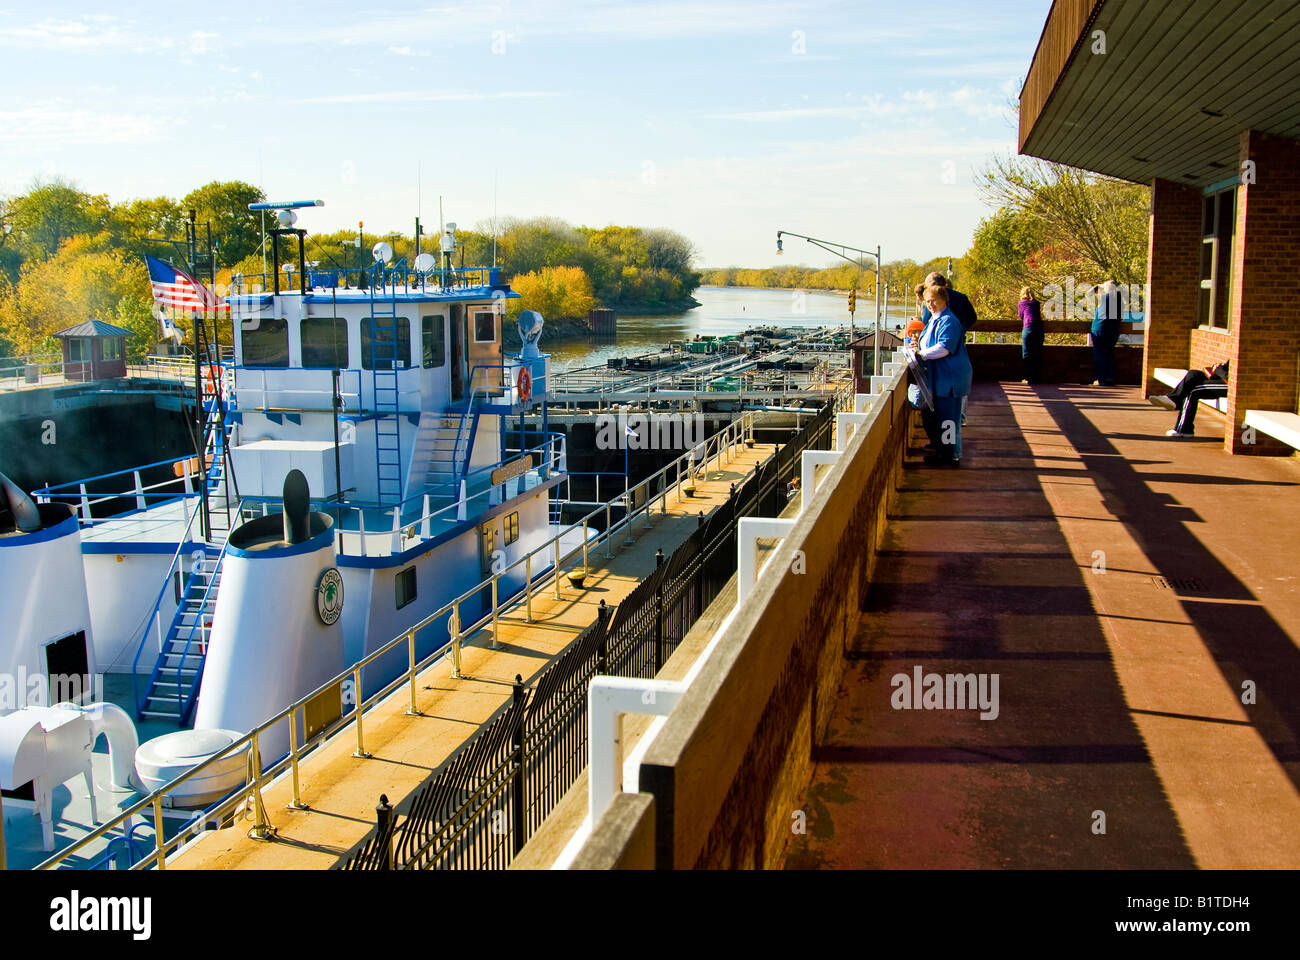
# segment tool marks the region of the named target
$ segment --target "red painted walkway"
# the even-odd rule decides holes
[[[787,868],[899,868],[1300,867],[1300,558],[1300,461],[1228,456],[1222,450],[1222,419],[1202,412],[1196,441],[1166,440],[1174,416],[1141,400],[1136,388],[978,384],[970,403],[963,463],[957,470],[909,469],[849,660],[827,742],[816,752],[814,779],[806,794],[808,834],[791,839]],[[892,677],[922,673],[998,675],[998,716],[985,721],[972,709],[894,709]]]

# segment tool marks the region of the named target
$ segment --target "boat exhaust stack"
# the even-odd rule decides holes
[[[42,522],[38,508],[28,495],[2,473],[0,474],[0,507],[5,506],[13,514],[18,531],[25,533],[32,533],[42,529]]]
[[[308,482],[304,474],[298,469],[293,469],[287,474],[282,488],[284,541],[291,545],[303,543],[310,538],[310,495]]]

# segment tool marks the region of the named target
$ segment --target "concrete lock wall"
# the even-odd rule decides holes
[[[601,818],[587,846],[601,864],[645,865],[646,817],[653,818],[654,864],[657,868],[769,868],[781,865],[793,818],[811,776],[813,747],[824,738],[845,664],[842,653],[856,627],[890,508],[901,480],[904,454],[916,416],[906,404],[904,374],[897,374],[867,423],[857,430],[844,456],[823,472],[809,507],[771,557],[751,596],[647,752],[640,769],[640,790],[652,800]]]

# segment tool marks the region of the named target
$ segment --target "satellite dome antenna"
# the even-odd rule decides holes
[[[437,267],[437,259],[433,254],[426,252],[422,252],[416,257],[413,265],[414,269],[419,276],[422,287],[426,282],[428,277]]]

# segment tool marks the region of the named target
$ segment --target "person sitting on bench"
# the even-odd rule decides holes
[[[1200,400],[1210,400],[1228,396],[1228,361],[1225,360],[1217,365],[1212,365],[1200,370],[1189,371],[1167,397],[1152,397],[1152,401],[1178,408],[1178,417],[1174,428],[1166,432],[1166,436],[1177,438],[1194,437],[1194,423]]]

